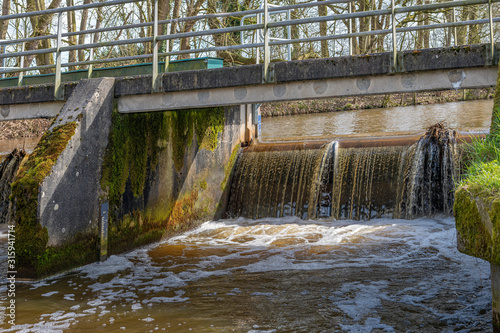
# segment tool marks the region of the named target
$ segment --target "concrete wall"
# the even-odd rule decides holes
[[[102,203],[109,203],[109,216],[108,235],[109,253],[117,253],[131,249],[193,227],[203,221],[217,218],[224,209],[227,199],[227,187],[241,142],[249,139],[249,129],[255,128],[247,114],[251,108],[237,106],[232,107],[123,115],[116,112],[116,101],[113,97],[115,79],[104,78],[81,81],[75,88],[51,127],[22,167],[12,186],[13,191],[14,215],[13,221],[16,225],[17,270],[20,277],[36,278],[100,259],[100,208]]]

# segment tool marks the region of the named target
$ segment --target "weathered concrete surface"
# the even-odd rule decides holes
[[[27,103],[33,103],[54,102],[54,84],[44,84],[44,85],[13,87],[0,89],[0,105],[5,105]],[[64,96],[63,99],[66,100],[70,97],[78,82],[63,83]]]
[[[491,264],[491,277],[492,299],[493,321],[493,333],[500,333],[500,266],[495,264]]]
[[[233,165],[239,149],[239,144],[245,137],[246,108],[237,107],[212,109],[135,114],[137,115],[114,114],[115,126],[112,131],[112,139],[109,150],[110,154],[104,173],[103,186],[107,188],[111,211],[109,235],[110,254],[118,253],[196,226],[198,223],[220,217],[227,202],[228,188]],[[120,144],[119,138],[132,135],[131,142],[124,145]],[[136,124],[143,124],[146,128],[146,133],[142,135]],[[137,156],[139,150],[148,152],[147,158]]]
[[[100,184],[102,163],[107,143],[113,107],[114,79],[110,78],[101,78],[81,81],[62,109],[49,131],[53,130],[57,126],[72,122],[77,122],[75,133],[53,167],[51,173],[42,183],[39,193],[39,216],[42,227],[46,227],[49,235],[47,246],[60,246],[73,240],[78,233],[88,234],[92,233],[97,234],[99,217],[99,198],[102,193]]]
[[[81,81],[49,129],[31,155],[13,185],[13,201],[16,207],[14,215],[19,248],[19,277],[39,278],[58,271],[98,260],[100,203],[109,202],[110,211],[108,235],[109,253],[120,253],[193,227],[201,222],[220,217],[226,204],[232,169],[239,151],[240,143],[249,135],[247,128],[255,129],[250,116],[251,108],[243,107],[196,110],[130,115],[118,114],[113,96],[114,79],[104,78]]]
[[[6,121],[13,120],[28,119],[51,118],[55,117],[61,110],[65,102],[61,101],[57,101],[53,102],[35,103],[3,105],[0,108],[0,120]]]
[[[324,98],[342,95],[361,95],[442,89],[483,87],[492,85],[488,68],[497,65],[499,50],[495,48],[495,56],[491,60],[489,45],[471,45],[471,46],[399,52],[397,76],[393,76],[392,53],[384,53],[347,57],[282,62],[270,64],[274,79],[271,83],[262,84],[262,65],[253,65],[215,69],[166,73],[162,74],[163,105],[170,104],[174,95],[192,91],[194,95],[190,95],[185,99],[194,103],[185,107],[196,107],[222,105],[232,105],[259,102],[250,97],[250,86],[257,95],[266,90],[274,93],[270,100],[284,100],[306,98]],[[53,101],[53,85],[0,89],[0,105]],[[116,78],[115,98],[133,95],[151,95],[151,75]],[[433,83],[435,76],[423,77],[416,81],[415,76],[422,72],[441,72],[445,84],[426,87],[426,83]],[[200,103],[213,97],[216,89],[221,101],[225,95],[233,97],[224,104],[212,102],[204,104]],[[325,83],[332,87],[341,87],[346,84],[351,88],[342,89],[340,93],[333,94],[325,91]],[[305,82],[311,82],[312,92],[301,95],[295,94]],[[399,80],[401,84],[388,87],[369,90],[394,79]],[[295,88],[287,86],[286,91],[295,93],[282,97],[284,84],[293,84]],[[475,78],[475,83],[466,85],[466,81],[478,76],[487,75],[488,79]],[[71,85],[66,84],[66,96],[71,92]],[[386,81],[380,81],[380,76],[387,76]],[[366,79],[372,79],[371,85],[367,83]],[[466,73],[474,68],[475,72]]]
[[[398,93],[410,93],[414,92],[468,88],[492,87],[496,82],[497,70],[493,67],[484,67],[482,68],[474,68],[409,73],[360,77],[335,78],[318,80],[294,81],[273,84],[198,90],[191,90],[144,95],[133,95],[121,96],[118,100],[119,112],[128,113],[183,109],[195,107],[212,107],[228,105],[247,104],[296,100],[368,95]]]

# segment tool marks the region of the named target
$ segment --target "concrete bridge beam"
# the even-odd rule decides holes
[[[398,93],[408,93],[441,90],[466,89],[495,86],[498,71],[493,67],[484,67],[482,68],[468,68],[410,73],[402,73],[387,75],[365,76],[289,82],[239,87],[216,88],[208,90],[198,90],[176,91],[147,95],[130,95],[118,97],[118,110],[122,113],[133,113],[166,110],[175,110],[189,108],[213,107],[227,105],[250,104],[272,102],[279,102],[295,100],[383,94]]]

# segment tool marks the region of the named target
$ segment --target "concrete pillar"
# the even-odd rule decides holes
[[[491,262],[491,276],[492,298],[493,322],[493,333],[500,333],[500,266],[499,266]]]
[[[252,104],[246,104],[245,107],[246,112],[245,117],[245,143],[248,144],[253,140],[254,128],[253,122],[252,119],[253,112],[252,108]]]

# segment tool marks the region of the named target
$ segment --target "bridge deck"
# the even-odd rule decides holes
[[[273,63],[271,67],[271,82],[263,83],[262,65],[253,65],[203,70],[166,73],[162,75],[162,92],[152,94],[151,75],[145,75],[117,78],[115,86],[115,98],[117,98],[120,112],[127,113],[255,103],[332,97],[425,91],[451,89],[488,87],[496,85],[498,59],[500,51],[497,47],[491,60],[490,44],[400,52],[397,59],[398,67],[395,71],[392,67],[392,53],[384,53],[347,57],[281,62]],[[62,103],[54,101],[54,84],[40,85],[0,89],[1,120],[55,116]],[[65,99],[69,96],[75,87],[76,82],[65,83]]]

